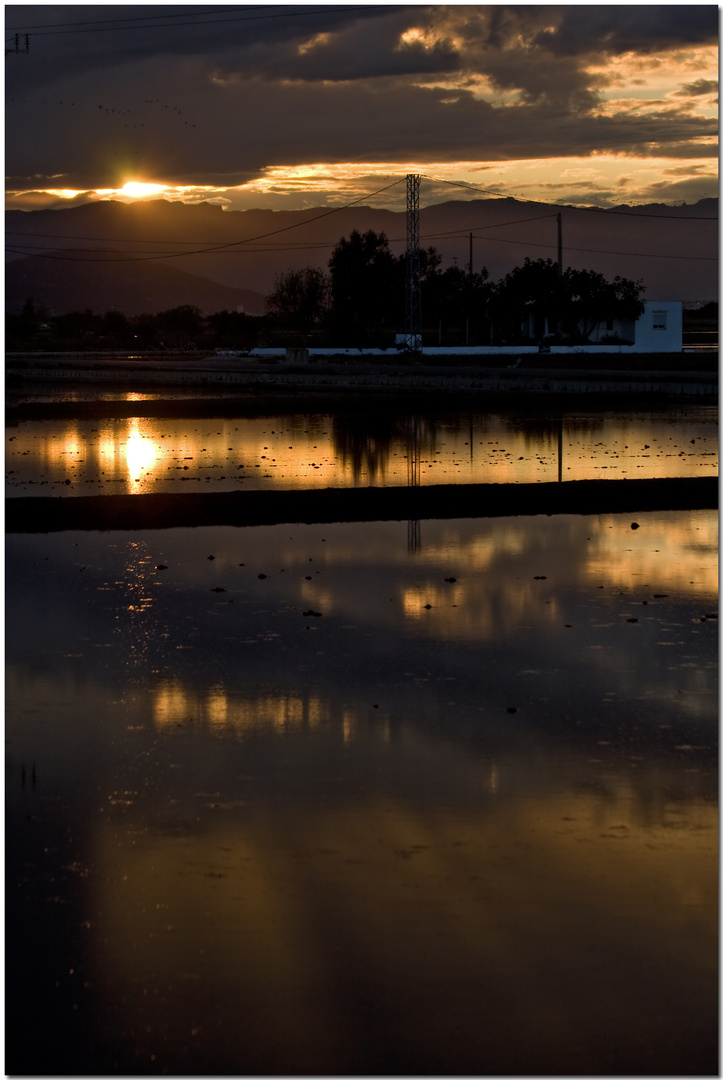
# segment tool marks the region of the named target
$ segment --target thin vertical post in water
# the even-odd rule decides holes
[[[421,428],[419,416],[413,415],[407,441],[407,477],[408,487],[418,487],[420,482],[421,434]],[[417,553],[421,546],[421,527],[419,519],[410,519],[407,523],[407,545],[409,553]]]
[[[407,187],[407,253],[406,302],[406,326],[405,343],[408,350],[418,354],[422,349],[422,330],[419,241],[419,197],[421,176],[409,173],[406,177]]]
[[[421,528],[419,519],[408,520],[407,547],[410,554],[418,553],[421,548]]]

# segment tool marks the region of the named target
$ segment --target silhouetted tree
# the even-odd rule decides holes
[[[163,337],[165,346],[182,347],[191,344],[199,336],[203,329],[203,319],[201,311],[198,307],[191,305],[181,305],[177,307],[161,312],[156,316],[159,332]]]
[[[103,317],[100,331],[105,343],[111,346],[122,347],[132,344],[132,332],[127,318],[122,312],[115,310],[107,311]]]
[[[36,306],[33,298],[27,298],[20,313],[14,315],[9,312],[6,316],[6,348],[11,349],[22,346],[27,346],[29,342],[41,332],[42,327],[49,324],[50,316],[46,307],[41,304]]]
[[[390,251],[387,236],[383,232],[378,234],[372,230],[362,234],[355,229],[348,238],[342,237],[336,246],[328,263],[331,277],[331,332],[336,343],[359,346],[374,343],[383,328],[395,328],[403,320],[404,302],[404,286],[403,271],[399,261]]]
[[[493,289],[486,267],[472,274],[455,265],[440,272],[435,265],[424,277],[422,283],[422,309],[425,326],[436,328],[440,323],[447,334],[454,331],[465,334],[468,328],[472,339],[480,336],[489,316],[489,304]]]
[[[239,349],[252,348],[257,342],[259,336],[264,332],[267,322],[266,317],[252,316],[243,312],[224,310],[210,315],[205,319],[206,329],[205,339],[211,348],[226,348]]]
[[[331,301],[330,324],[333,339],[340,344],[362,345],[381,344],[393,333],[404,330],[407,263],[406,254],[396,257],[389,249],[389,243],[385,234],[371,230],[363,234],[353,231],[348,238],[342,238],[336,246],[329,262],[331,277]],[[420,283],[423,287],[428,277],[437,271],[441,258],[433,246],[419,251]]]
[[[594,327],[603,321],[617,319],[636,319],[645,308],[640,294],[644,291],[644,284],[617,276],[611,283],[601,274],[593,271],[568,269],[560,276],[557,263],[550,259],[531,260],[526,258],[523,265],[514,269],[497,283],[491,304],[495,328],[501,343],[539,342],[554,337],[576,343],[587,341]]]
[[[566,294],[566,327],[569,338],[576,342],[586,342],[597,325],[606,320],[629,320],[633,323],[643,312],[645,306],[640,294],[644,291],[643,283],[617,276],[610,282],[600,273],[588,270],[575,270],[568,268],[564,275]]]
[[[503,342],[515,343],[523,340],[542,341],[547,334],[556,333],[564,308],[565,287],[556,262],[551,259],[531,260],[527,257],[522,266],[516,267],[499,281],[494,289],[493,316],[496,332]]]
[[[320,325],[327,315],[329,310],[330,282],[329,277],[320,269],[313,267],[306,267],[298,270],[290,270],[284,274],[277,276],[274,289],[266,300],[266,306],[269,313],[284,326],[297,332],[305,339],[312,330]]]

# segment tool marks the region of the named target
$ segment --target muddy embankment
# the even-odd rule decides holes
[[[347,489],[62,497],[9,498],[6,502],[6,532],[11,533],[74,530],[126,530],[227,525],[241,527],[259,525],[468,518],[546,514],[640,513],[645,511],[687,509],[715,509],[718,505],[718,481],[716,477],[514,484],[453,485]]]

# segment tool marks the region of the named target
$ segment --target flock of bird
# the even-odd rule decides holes
[[[7,99],[8,106],[30,104],[34,106],[41,105],[46,107],[55,105],[75,108],[81,106],[74,101],[65,101],[61,99],[54,101],[10,97]],[[197,123],[183,118],[183,111],[177,106],[162,102],[158,99],[145,99],[144,105],[156,106],[171,113],[177,114],[177,118],[181,119],[183,126],[197,128]],[[137,110],[110,106],[102,104],[97,104],[97,108],[106,116],[114,115],[119,118],[123,116],[132,116]],[[143,128],[150,125],[145,121],[133,123],[124,120],[123,127]]]

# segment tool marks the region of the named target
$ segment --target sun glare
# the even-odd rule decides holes
[[[167,185],[140,182],[136,181],[129,181],[121,188],[119,193],[132,198],[144,198],[149,196],[161,194],[167,190]]]

